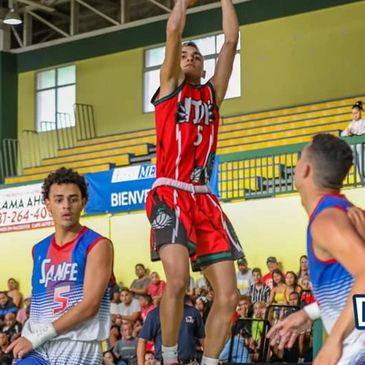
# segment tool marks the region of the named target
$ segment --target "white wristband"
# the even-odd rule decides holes
[[[38,327],[33,331],[35,332],[22,336],[24,337],[30,342],[31,342],[33,349],[35,349],[40,346],[44,343],[57,336],[57,334],[53,325],[51,324],[46,324]]]
[[[308,305],[307,305],[303,308],[306,313],[311,320],[315,320],[321,318],[320,308],[319,307],[317,303],[318,302],[315,302]]]

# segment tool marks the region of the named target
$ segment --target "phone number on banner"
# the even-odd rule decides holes
[[[37,228],[46,227],[53,225],[51,214],[50,214],[45,206],[42,206],[35,209],[15,210],[9,210],[0,212],[0,232],[5,232]]]

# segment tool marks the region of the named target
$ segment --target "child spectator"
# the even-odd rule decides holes
[[[270,289],[266,284],[262,283],[262,276],[261,271],[259,268],[255,268],[252,270],[252,274],[253,284],[250,286],[248,294],[250,297],[253,304],[257,302],[257,301],[261,301],[267,303],[269,299],[270,293]]]

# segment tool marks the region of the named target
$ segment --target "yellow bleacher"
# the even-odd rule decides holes
[[[365,98],[360,96],[356,98],[348,98],[339,100],[254,113],[226,117],[222,117],[218,142],[217,153],[219,155],[245,151],[255,150],[304,142],[309,142],[315,133],[326,132],[338,135],[340,130],[344,129],[348,124],[351,118],[350,111],[355,100]],[[112,166],[124,166],[141,161],[155,163],[154,149],[156,136],[154,128],[103,136],[77,141],[75,147],[59,149],[55,157],[44,158],[39,166],[24,167],[22,176],[6,178],[6,183],[15,183],[42,179],[46,174],[64,165],[70,166],[84,173],[95,171],[94,166],[99,172]],[[274,177],[261,172],[260,176],[267,178]],[[238,188],[246,188],[247,182]],[[276,173],[276,167],[270,174]]]

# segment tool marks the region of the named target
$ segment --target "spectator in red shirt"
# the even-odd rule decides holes
[[[139,300],[141,308],[141,317],[143,322],[144,322],[148,314],[151,310],[155,308],[155,305],[153,304],[152,297],[148,294],[144,294],[139,297]]]
[[[151,296],[153,300],[153,305],[158,306],[160,301],[166,285],[165,281],[161,280],[159,274],[156,272],[152,272],[151,276],[150,277],[150,282],[147,287],[147,293]]]
[[[265,274],[262,278],[262,283],[266,284],[271,290],[273,287],[272,272],[276,269],[280,269],[279,264],[276,258],[277,257],[271,256],[269,257],[268,257],[266,262],[269,272]]]

